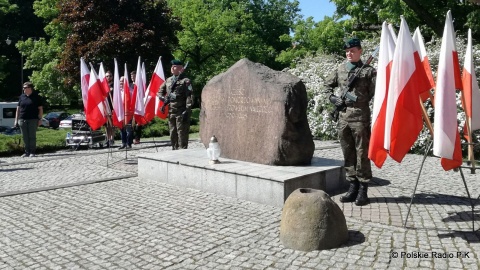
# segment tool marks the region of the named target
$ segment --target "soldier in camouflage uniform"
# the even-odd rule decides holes
[[[346,179],[351,183],[348,192],[340,198],[340,202],[354,202],[358,206],[365,205],[369,203],[367,194],[368,184],[372,177],[371,165],[368,156],[368,152],[371,129],[370,125],[371,121],[371,114],[369,103],[374,95],[376,76],[376,72],[374,68],[368,65],[364,65],[361,60],[361,56],[362,50],[360,40],[356,38],[352,38],[344,44],[347,61],[339,65],[335,71],[327,79],[325,83],[325,88],[330,94],[330,102],[341,109],[337,125],[338,136],[344,156],[345,163]],[[347,98],[341,98],[344,93],[334,95],[334,88],[338,87],[343,92],[347,87],[349,77],[363,66],[363,67],[348,91],[352,94],[357,97],[356,103]]]
[[[188,147],[188,143],[190,123],[190,118],[192,102],[192,88],[191,81],[182,74],[183,70],[183,65],[181,61],[177,60],[172,60],[171,73],[174,75],[170,77],[161,85],[157,95],[164,103],[169,105],[168,118],[169,121],[170,137],[173,150],[181,149],[185,149]]]

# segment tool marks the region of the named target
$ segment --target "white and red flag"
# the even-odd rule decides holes
[[[465,132],[466,138],[471,142],[471,132],[480,129],[480,92],[478,83],[477,78],[475,72],[475,67],[473,59],[472,42],[472,38],[471,29],[469,29],[468,34],[468,41],[465,56],[462,76],[463,92],[462,92],[464,104],[463,105],[466,116],[466,120],[468,125],[470,134],[466,134],[468,132]]]
[[[385,126],[386,108],[390,75],[395,48],[395,42],[390,30],[385,21],[382,26],[382,30],[380,43],[377,73],[375,94],[373,106],[372,125],[372,129],[368,153],[368,156],[378,168],[381,168],[387,156],[387,152],[384,146]]]
[[[420,60],[425,74],[421,75],[429,79],[427,80],[421,80],[422,84],[418,86],[420,90],[421,94],[422,101],[426,101],[431,95],[430,90],[434,88],[435,84],[428,58],[423,39],[419,28],[417,27],[414,33],[413,37],[413,41],[415,45],[417,51],[419,55]],[[422,70],[419,71],[422,72]],[[433,100],[432,101],[433,104]]]
[[[460,73],[460,67],[455,42],[455,35],[451,15],[451,11],[448,10],[444,29],[438,67],[435,96],[435,103],[433,151],[434,155],[441,157],[441,164],[444,170],[448,170],[459,167],[462,163],[462,157],[459,132],[458,131],[457,116],[456,93],[456,89],[462,89],[462,83]]]
[[[397,38],[397,36],[394,29],[393,30],[393,26],[390,24],[388,24],[388,29],[392,38],[393,38],[394,43],[396,44]]]
[[[85,114],[86,116],[86,120],[92,130],[96,130],[106,123],[107,120],[105,114],[104,105],[103,101],[104,101],[106,97],[94,68],[91,66],[89,81],[88,95],[87,110]]]
[[[419,92],[417,87],[422,79],[419,75],[417,63],[421,63],[417,52],[416,52],[408,26],[402,15],[401,20],[401,24],[397,40],[390,76],[386,109],[385,132],[385,138],[384,147],[395,161],[400,162],[408,152],[416,140],[423,127],[422,112],[419,101]]]
[[[106,73],[102,62],[100,65],[99,70],[98,77],[101,83],[102,89],[105,93],[109,93],[110,91],[110,89],[107,78],[106,77]]]
[[[109,121],[109,124],[112,124],[110,119],[111,119],[112,114],[111,107],[112,101],[110,95],[110,88],[104,67],[103,62],[100,63],[100,64],[98,76],[101,84],[102,90],[106,95],[106,97],[104,101],[103,101],[105,105],[104,107],[107,115],[107,121]]]
[[[146,82],[147,84],[146,77],[146,71],[145,64],[146,63],[142,62],[142,70],[141,74],[142,76],[143,88],[145,91],[144,96],[145,96],[147,92],[147,88],[145,87],[147,87]]]
[[[145,112],[144,98],[145,92],[145,84],[143,80],[142,69],[141,60],[139,56],[138,60],[134,88],[134,94],[136,94],[135,100],[134,115],[134,116],[136,123],[141,124],[143,121],[143,119]]]
[[[162,85],[165,80],[165,77],[161,60],[161,56],[157,63],[150,82],[147,88],[147,92],[145,104],[145,120],[148,122],[152,120],[155,116],[158,109],[158,101],[157,94],[161,85]]]
[[[147,120],[146,116],[147,110],[146,112],[147,99],[149,99],[149,89],[146,85],[146,71],[145,64],[143,61],[141,69],[141,73],[143,85],[143,89],[145,89],[144,97],[143,101],[144,107],[145,112],[143,117],[138,117],[137,115],[136,119],[135,119],[138,125],[144,125],[148,123],[151,119]]]
[[[121,92],[120,87],[120,83],[124,83],[119,81],[119,73],[117,61],[118,60],[114,59],[114,77],[113,82],[114,80],[113,95],[113,102],[112,100],[113,106],[113,125],[121,129],[124,125],[124,120],[125,116],[124,107],[122,96],[123,93]]]
[[[128,77],[127,64],[125,64],[124,71],[124,79],[122,83],[123,83],[123,91],[122,95],[124,107],[125,119],[125,124],[128,124],[132,120],[134,111],[134,107],[132,106],[132,102],[134,106],[134,104],[132,101],[132,94],[133,94],[130,88],[129,81]]]
[[[80,67],[81,83],[82,99],[84,107],[84,111],[86,114],[87,109],[88,99],[88,91],[89,85],[90,71],[82,56],[80,60]]]

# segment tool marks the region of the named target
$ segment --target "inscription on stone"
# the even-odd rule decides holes
[[[281,165],[309,164],[313,155],[314,146],[306,116],[307,98],[304,84],[296,77],[290,74],[272,70],[265,66],[251,62],[247,59],[242,59],[233,66],[226,72],[212,78],[203,89],[200,119],[200,135],[203,143],[207,146],[211,137],[215,135],[219,141],[222,151],[222,157],[264,164]]]

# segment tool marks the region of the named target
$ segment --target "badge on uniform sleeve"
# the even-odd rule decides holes
[[[192,87],[191,82],[188,78],[186,81],[185,79],[185,84],[190,92],[191,90],[192,92]]]

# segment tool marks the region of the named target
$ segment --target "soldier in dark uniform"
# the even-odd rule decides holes
[[[354,202],[358,206],[367,205],[369,201],[367,194],[368,184],[372,177],[371,165],[368,156],[368,152],[371,129],[370,125],[371,121],[371,114],[369,103],[374,95],[376,76],[376,71],[372,66],[363,64],[361,60],[362,48],[359,38],[352,38],[345,42],[344,47],[346,54],[347,61],[339,65],[335,71],[329,76],[325,82],[325,88],[331,94],[329,98],[330,102],[342,109],[339,113],[339,117],[337,125],[338,136],[344,156],[345,163],[346,179],[351,183],[348,192],[340,198],[340,202]],[[351,87],[347,91],[357,98],[356,103],[347,98],[341,98],[344,93],[334,95],[334,88],[338,87],[343,93],[348,85],[348,80],[359,68],[362,68]]]
[[[185,149],[188,147],[188,143],[190,123],[190,118],[192,103],[192,88],[191,81],[182,74],[184,69],[182,61],[176,60],[171,60],[171,72],[173,76],[169,77],[161,86],[157,96],[167,104],[169,105],[168,117],[169,123],[171,141],[173,150],[181,149]]]

